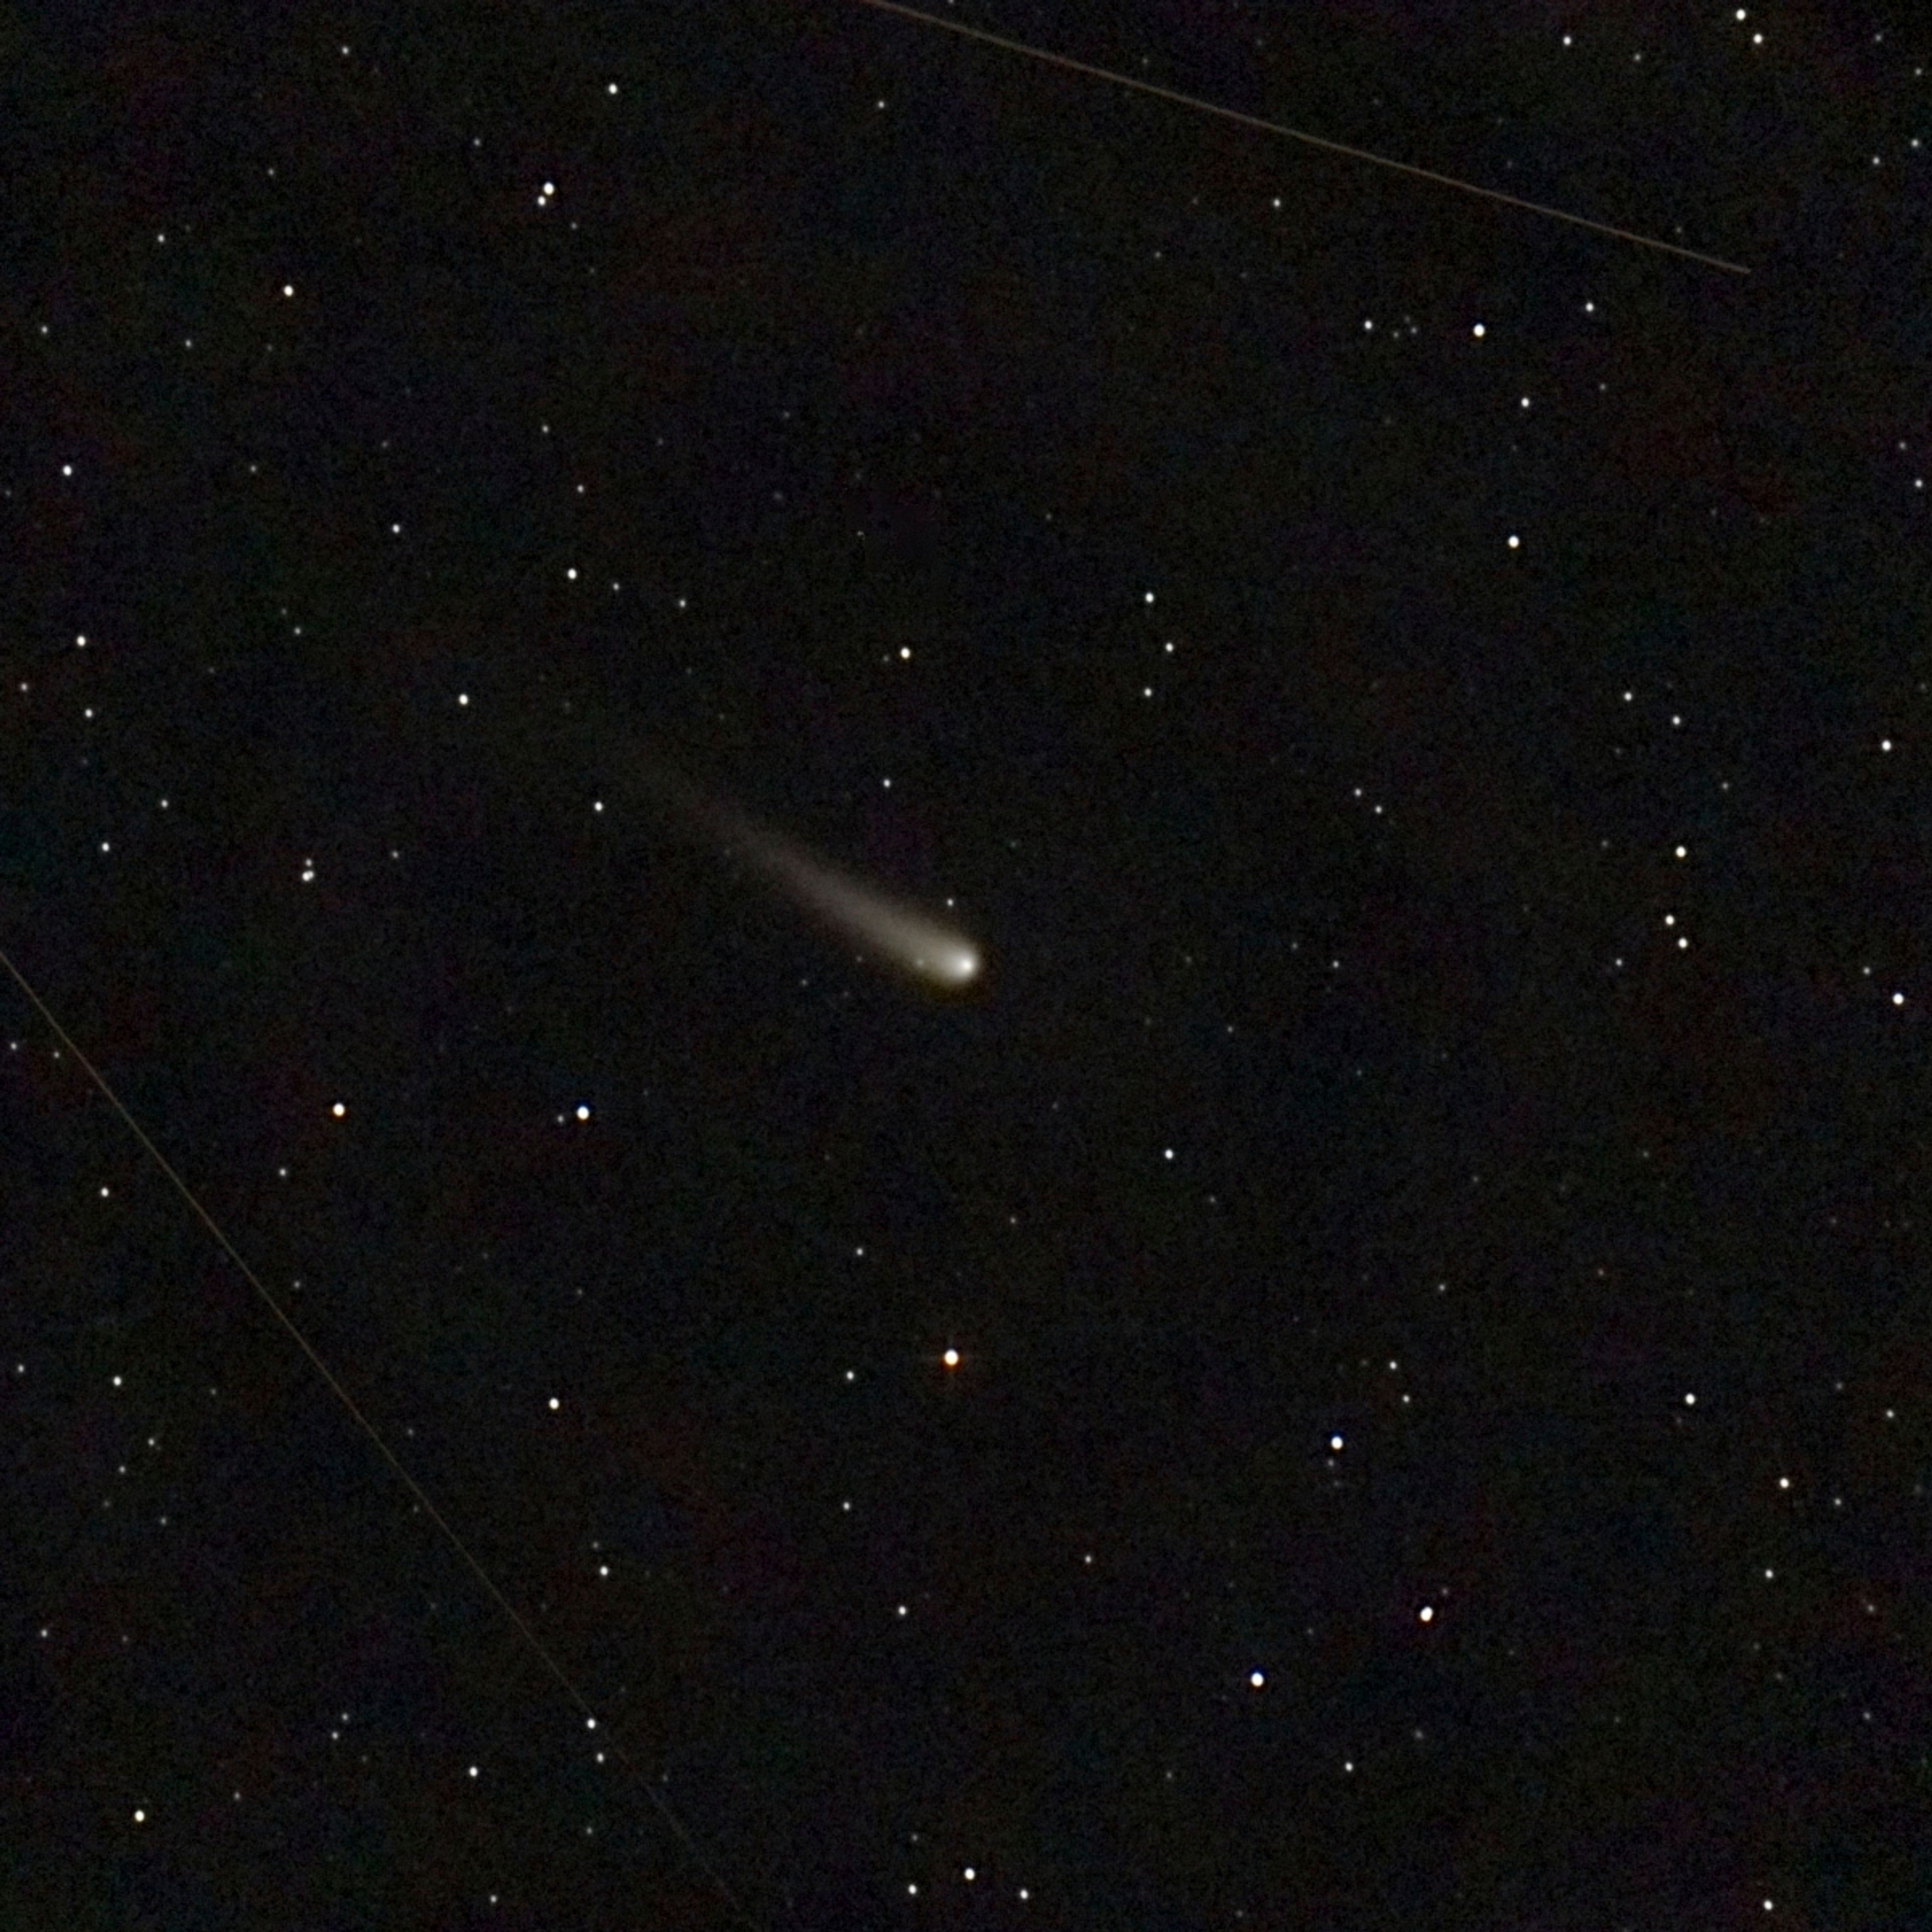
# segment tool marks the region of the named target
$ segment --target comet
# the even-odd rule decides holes
[[[650,792],[733,856],[740,858],[791,901],[835,932],[922,982],[944,990],[962,991],[978,980],[983,968],[980,949],[970,938],[911,904],[901,901],[826,862],[806,847],[736,808],[706,794],[659,758],[647,754],[640,757],[638,770]]]

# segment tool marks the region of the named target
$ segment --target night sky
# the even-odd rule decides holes
[[[1932,1033],[1931,39],[1912,16],[1823,4],[934,2],[989,33],[1706,256],[1673,254],[1341,155],[848,0],[321,6],[189,3],[0,12],[0,948],[58,1023],[0,977],[0,1923],[64,1928],[1561,1928],[1932,1925]],[[923,912],[979,950],[970,980],[938,984],[814,902],[803,868]]]

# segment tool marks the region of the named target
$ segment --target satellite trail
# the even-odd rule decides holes
[[[1749,268],[1700,251],[1526,200],[1271,122],[1205,100],[898,4],[898,0],[859,0],[859,4],[994,46],[1068,71],[1100,80],[1245,126],[1543,217],[1573,224],[1642,247],[1678,256],[1732,274],[1749,275]]]

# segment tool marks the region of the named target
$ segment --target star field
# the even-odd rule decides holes
[[[6,429],[0,441],[0,1378],[7,1444],[2,1867],[22,1924],[223,1926],[1892,1928],[1932,1922],[1925,885],[1932,850],[1926,262],[1932,51],[1910,18],[1794,7],[1077,10],[1021,0],[897,7],[674,4],[640,13],[202,8],[2,26]]]

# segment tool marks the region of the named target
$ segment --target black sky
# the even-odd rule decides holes
[[[9,1923],[48,1927],[1886,1928],[1932,1922],[1928,1506],[1928,521],[1930,49],[1900,16],[1826,8],[1387,4],[935,8],[1006,38],[1749,266],[1738,276],[1304,147],[840,0],[544,8],[194,6],[0,14],[0,943],[592,1710],[595,1730],[23,994],[0,986],[0,1339],[6,1449],[0,1827]],[[640,761],[668,753],[718,796],[975,936],[988,970],[963,998],[909,988],[652,807]]]

